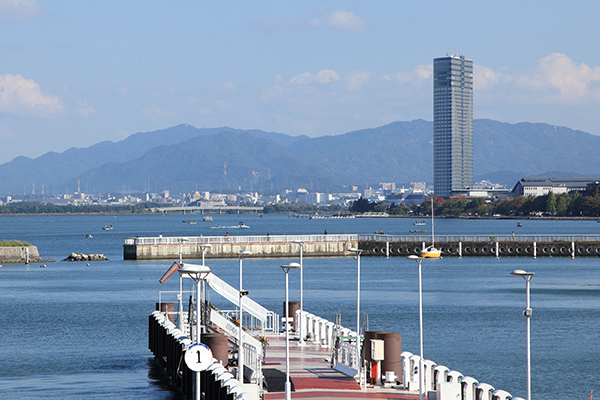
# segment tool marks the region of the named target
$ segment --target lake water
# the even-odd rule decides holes
[[[161,290],[178,290],[178,280],[172,278],[162,285],[157,282],[169,266],[171,261],[123,261],[121,248],[127,236],[181,236],[225,234],[211,225],[235,225],[242,220],[250,229],[228,231],[230,235],[329,233],[370,233],[381,230],[389,234],[404,234],[413,227],[411,219],[301,219],[282,216],[215,215],[213,223],[203,222],[200,215],[151,215],[97,216],[68,215],[64,216],[0,216],[0,240],[19,239],[37,245],[42,257],[58,260],[41,269],[40,264],[5,264],[0,270],[0,399],[177,399],[159,381],[150,364],[151,354],[147,349],[147,321]],[[587,399],[592,390],[600,391],[600,258],[499,258],[448,258],[423,262],[424,357],[521,397],[526,397],[526,321],[522,314],[525,304],[525,284],[522,278],[510,276],[510,271],[520,268],[537,273],[531,283],[532,398],[548,400]],[[369,329],[401,332],[403,350],[419,353],[417,263],[401,258],[361,258],[361,313],[369,314]],[[349,258],[304,258],[304,309],[331,320],[340,312],[344,326],[356,327],[356,260]],[[440,234],[484,234],[600,234],[600,225],[594,221],[524,221],[518,231],[514,220],[462,220],[436,219],[436,231]],[[244,285],[253,299],[281,314],[286,279],[278,265],[290,263],[291,259],[251,259],[244,259]],[[236,287],[239,279],[238,260],[208,260],[213,272]],[[104,253],[111,261],[87,263],[60,262],[72,252]],[[290,299],[299,301],[299,271],[290,272]],[[211,293],[211,301],[224,308],[233,307]],[[114,225],[113,231],[102,231],[102,225]],[[184,224],[182,220],[196,220],[197,224]]]

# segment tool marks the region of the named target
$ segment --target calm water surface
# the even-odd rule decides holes
[[[171,279],[162,285],[157,282],[171,262],[165,261],[122,261],[122,247],[125,237],[225,234],[209,227],[216,225],[235,225],[241,220],[252,229],[228,232],[232,235],[323,233],[369,233],[381,230],[390,234],[404,234],[413,227],[411,219],[371,219],[315,220],[289,218],[285,216],[214,216],[213,223],[203,223],[201,215],[101,216],[0,216],[0,239],[22,239],[38,246],[41,256],[58,260],[41,269],[39,264],[24,265],[6,264],[0,273],[0,399],[176,399],[157,380],[149,362],[151,354],[147,349],[147,321],[161,290],[178,290],[178,279]],[[526,320],[521,314],[525,306],[525,282],[509,273],[518,268],[536,272],[531,288],[532,322],[532,398],[548,400],[587,399],[591,390],[600,391],[600,259],[528,258],[446,258],[423,263],[425,357],[520,397],[526,396]],[[419,353],[417,263],[400,258],[361,258],[361,312],[369,314],[369,329],[402,332],[403,350]],[[349,258],[306,258],[304,264],[305,309],[333,321],[335,313],[341,313],[344,326],[356,327],[356,260]],[[438,234],[557,234],[600,234],[600,225],[594,221],[523,221],[517,232],[516,221],[455,220],[441,219],[435,223]],[[290,259],[248,259],[244,261],[244,283],[252,298],[279,313],[284,299],[284,275],[279,266]],[[207,263],[217,275],[238,287],[238,260],[211,260]],[[90,264],[59,262],[72,252],[103,253],[112,260]],[[299,299],[299,271],[290,272],[291,299]],[[225,308],[232,307],[213,293],[210,300]],[[114,231],[102,231],[101,226],[113,224]],[[199,221],[196,225],[182,223],[183,219]]]

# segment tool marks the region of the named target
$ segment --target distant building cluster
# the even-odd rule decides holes
[[[228,205],[264,206],[268,205],[301,203],[319,206],[326,208],[333,205],[347,207],[360,198],[366,199],[370,202],[403,205],[420,204],[430,196],[435,194],[433,189],[424,182],[413,182],[409,185],[398,186],[395,182],[380,182],[375,185],[349,185],[347,191],[333,193],[311,192],[306,189],[286,190],[278,194],[262,194],[258,192],[222,193],[215,193],[208,191],[198,191],[174,194],[167,190],[157,193],[119,194],[94,195],[78,192],[48,197],[42,195],[17,197],[13,196],[0,196],[0,205],[30,202],[58,205],[102,205],[111,206],[132,205],[149,202],[164,206],[201,206],[206,209],[216,208]],[[551,192],[557,195],[578,191],[582,192],[600,185],[600,177],[565,177],[561,178],[525,177],[518,181],[512,189],[487,181],[475,182],[470,189],[453,190],[450,197],[473,198],[485,198],[489,201],[520,196],[544,196]]]

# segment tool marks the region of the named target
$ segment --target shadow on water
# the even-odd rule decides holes
[[[161,391],[165,391],[164,396],[160,399],[167,400],[184,400],[185,398],[167,375],[165,370],[158,360],[152,357],[147,359],[148,377],[150,385]]]

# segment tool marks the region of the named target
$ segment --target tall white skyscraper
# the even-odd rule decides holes
[[[452,191],[466,189],[472,187],[473,181],[473,61],[465,59],[463,55],[454,55],[434,59],[434,170],[434,194],[445,197],[450,196]]]

